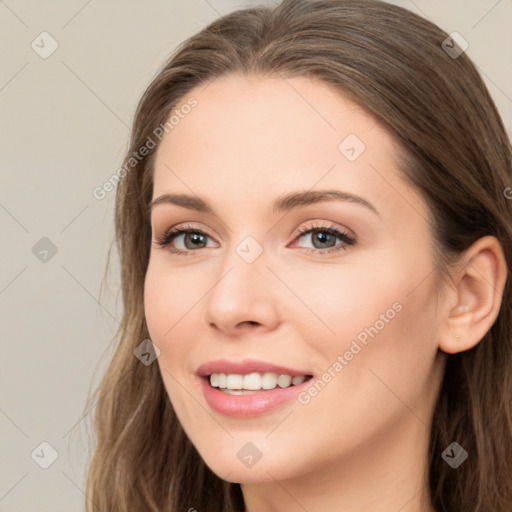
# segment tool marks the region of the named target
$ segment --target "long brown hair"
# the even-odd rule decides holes
[[[180,45],[149,86],[138,104],[125,165],[168,119],[171,112],[197,86],[229,73],[275,77],[309,76],[330,85],[374,115],[392,134],[401,147],[401,172],[422,194],[430,209],[440,269],[443,276],[454,259],[480,237],[494,234],[502,245],[509,269],[512,257],[512,204],[503,193],[512,183],[511,147],[500,116],[479,74],[465,52],[456,58],[441,45],[449,35],[433,24],[407,10],[376,0],[285,0],[276,7],[253,7],[223,16]],[[125,169],[117,187],[115,213],[116,244],[120,260],[124,313],[115,338],[116,350],[100,386],[90,400],[98,403],[95,412],[96,447],[90,465],[87,484],[87,511],[180,511],[237,512],[245,510],[239,484],[222,481],[206,465],[185,434],[173,410],[156,364],[145,366],[134,355],[134,349],[149,336],[144,316],[143,291],[151,240],[148,206],[152,196],[154,149]],[[429,450],[429,487],[431,501],[438,512],[509,512],[512,508],[512,334],[511,285],[507,278],[499,316],[483,340],[470,350],[449,356],[444,379],[433,417]],[[470,455],[472,461],[452,470],[440,455],[455,439]]]

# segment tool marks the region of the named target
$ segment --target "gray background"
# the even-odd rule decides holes
[[[216,0],[145,1],[10,1],[0,2],[0,156],[0,230],[1,234],[0,299],[1,350],[0,363],[0,511],[19,512],[84,510],[85,468],[90,451],[87,426],[91,416],[84,408],[88,392],[97,385],[111,353],[109,343],[123,308],[118,298],[118,267],[115,255],[108,287],[99,295],[108,251],[113,236],[112,217],[115,191],[102,200],[94,199],[92,189],[101,185],[118,169],[128,145],[129,129],[138,99],[169,53],[181,42],[218,16],[240,7],[264,2]],[[393,2],[425,16],[449,32],[458,31],[469,43],[468,53],[477,64],[511,134],[512,123],[512,30],[512,0],[486,1],[406,0]],[[58,49],[44,60],[30,45],[35,40],[40,52],[49,50],[49,38],[42,43],[38,37],[45,30],[58,42]],[[39,465],[51,462],[52,450],[39,444],[46,440],[59,456],[46,470]],[[58,251],[53,255],[47,240],[39,241],[45,236]]]

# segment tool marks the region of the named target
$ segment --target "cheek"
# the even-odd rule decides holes
[[[198,302],[196,297],[189,297],[194,293],[179,284],[179,272],[174,272],[150,263],[146,276],[144,290],[144,305],[146,322],[150,338],[160,351],[157,361],[168,394],[175,407],[179,406],[174,402],[179,394],[175,388],[176,379],[182,382],[184,373],[189,367],[187,348],[191,346],[187,341],[187,332],[190,333],[190,319],[193,314],[192,305]]]
[[[168,396],[179,419],[186,426],[198,411],[194,407],[194,403],[187,400],[188,394],[184,393],[180,383],[186,382],[184,376],[190,371],[188,358],[195,349],[188,344],[187,333],[190,337],[190,318],[193,314],[192,307],[198,300],[198,293],[183,286],[182,279],[179,272],[167,269],[162,265],[150,262],[146,275],[144,287],[144,305],[146,322],[151,340],[156,344],[160,351],[157,361],[163,382]]]
[[[312,439],[329,439],[320,449],[312,440],[310,458],[331,456],[334,442],[341,452],[379,438],[383,432],[397,431],[398,425],[405,421],[422,421],[427,424],[430,404],[431,370],[437,350],[430,331],[425,328],[432,320],[430,295],[427,287],[420,287],[413,292],[407,282],[395,284],[392,288],[379,286],[375,280],[370,288],[374,294],[358,293],[348,305],[345,311],[338,311],[338,322],[333,324],[338,336],[324,336],[316,345],[317,352],[321,350],[325,364],[314,384],[300,397],[297,418],[302,414],[310,420],[308,435]]]
[[[382,400],[383,395],[388,396],[393,405],[399,404],[390,389],[394,390],[398,395],[412,400],[421,392],[429,377],[437,351],[435,332],[436,325],[434,291],[430,277],[431,263],[426,252],[424,257],[411,257],[405,252],[386,255],[380,253],[378,261],[358,261],[358,267],[349,265],[337,272],[328,273],[329,279],[320,280],[321,272],[311,276],[296,290],[304,296],[308,293],[309,305],[324,326],[312,314],[310,323],[317,327],[316,331],[323,334],[311,338],[311,347],[319,358],[320,366],[317,370],[336,375],[331,380],[335,385],[327,384],[333,394],[321,392],[336,401],[336,396],[351,396],[354,402],[351,409],[359,409],[373,400]],[[328,381],[331,376],[322,373]],[[322,282],[329,283],[323,287]]]
[[[202,292],[193,284],[201,281],[195,279],[191,281],[186,272],[170,268],[160,262],[157,257],[157,262],[150,262],[146,275],[144,287],[144,303],[145,315],[148,328],[154,342],[172,339],[173,334],[180,329],[181,318],[186,324],[187,316],[193,314],[192,309],[206,290]]]
[[[288,300],[283,300],[279,307],[284,308],[280,313],[286,318],[297,318],[297,312],[301,312],[301,326],[317,334],[305,333],[304,340],[315,345],[320,352],[336,356],[349,348],[351,341],[357,337],[363,342],[372,339],[377,331],[380,339],[382,333],[390,330],[389,325],[400,323],[405,316],[402,312],[406,303],[414,302],[415,297],[411,295],[413,276],[418,275],[418,268],[409,266],[399,259],[401,255],[389,251],[385,254],[382,250],[377,258],[373,252],[369,251],[365,254],[358,253],[348,257],[340,265],[310,265],[300,269],[295,268],[280,271],[280,276],[293,292],[288,294]]]
[[[358,425],[366,417],[366,424],[379,423],[382,428],[404,416],[415,415],[427,423],[432,373],[437,352],[437,345],[435,337],[435,320],[433,295],[430,282],[425,282],[412,291],[411,281],[404,272],[400,281],[372,285],[373,294],[365,303],[363,295],[357,298],[364,314],[354,309],[347,318],[358,318],[357,322],[350,322],[350,331],[344,339],[343,353],[338,346],[338,354],[343,354],[346,363],[341,373],[342,378],[338,382],[338,390],[346,399],[347,408],[354,412],[353,418],[359,418]]]

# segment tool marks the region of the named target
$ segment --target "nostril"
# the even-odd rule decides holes
[[[241,325],[259,325],[259,322],[255,321],[244,321],[239,324]]]

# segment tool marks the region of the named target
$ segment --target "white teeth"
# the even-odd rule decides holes
[[[295,385],[301,384],[305,380],[305,376],[296,376],[292,378],[292,384]]]
[[[278,385],[282,388],[289,387],[292,382],[292,377],[289,375],[280,375],[277,379],[277,385]]]
[[[242,375],[232,374],[228,374],[226,378],[226,387],[229,389],[233,390],[242,389],[242,383],[243,377]]]
[[[257,392],[258,391],[244,390],[238,390],[222,389],[222,391],[228,394],[235,395],[239,395],[252,394]]]
[[[260,374],[255,372],[244,376],[243,379],[243,389],[250,390],[257,390],[261,389],[261,376]]]
[[[274,389],[278,386],[284,388],[303,383],[306,379],[306,376],[293,376],[282,374],[281,375],[271,372],[262,373],[254,372],[246,375],[215,373],[210,376],[210,383],[212,387],[216,387],[225,391],[231,394],[246,394],[243,390],[254,391],[263,389],[268,390]]]
[[[219,388],[226,388],[227,386],[227,381],[226,374],[218,374],[218,378],[217,385]]]
[[[268,372],[270,373],[264,373],[262,379],[262,383],[261,387],[266,390],[270,389],[274,389],[277,385],[277,374]]]

